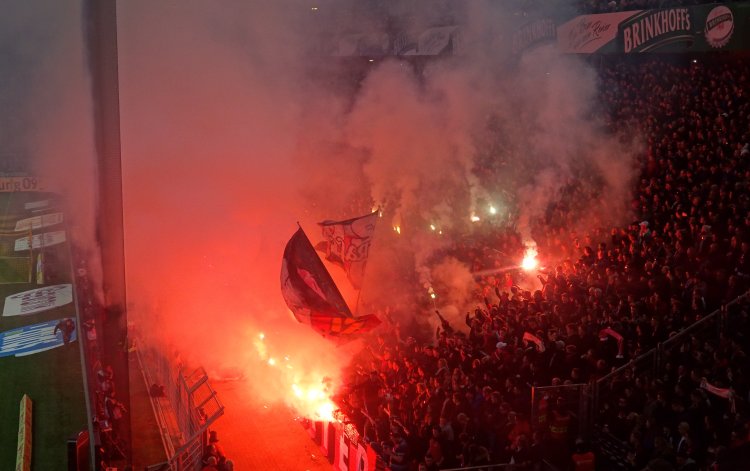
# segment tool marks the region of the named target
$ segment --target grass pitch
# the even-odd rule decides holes
[[[84,384],[79,352],[80,342],[74,341],[67,345],[26,356],[10,356],[0,357],[0,470],[15,469],[19,408],[22,395],[27,393],[33,402],[33,416],[32,469],[40,471],[65,469],[67,465],[66,441],[87,428],[87,417],[84,395]],[[67,242],[45,249],[48,276],[44,285],[19,281],[28,280],[28,276],[19,277],[17,265],[12,271],[0,274],[0,299],[0,304],[4,305],[7,296],[53,284],[71,282],[71,263]],[[13,232],[17,220],[38,215],[25,207],[26,203],[43,200],[53,201],[52,195],[41,193],[17,192],[13,193],[0,193],[0,233]],[[7,317],[0,316],[0,332],[65,317],[75,317],[75,303],[32,314]],[[33,230],[35,234],[49,230],[62,230],[56,227]],[[28,251],[20,254],[28,256]]]

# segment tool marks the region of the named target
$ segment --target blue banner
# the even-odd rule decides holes
[[[65,329],[68,329],[69,337],[68,342],[74,342],[77,338],[74,319],[69,319],[71,323],[65,324],[66,319],[60,319],[37,324],[30,325],[0,333],[0,357],[11,356],[23,356],[37,353],[59,347],[65,345],[64,337],[65,335]]]

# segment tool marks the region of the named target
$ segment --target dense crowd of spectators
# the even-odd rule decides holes
[[[466,326],[452,325],[443,318],[433,341],[418,341],[398,328],[380,336],[339,402],[365,439],[377,446],[393,470],[432,469],[513,461],[521,469],[532,469],[542,456],[564,468],[589,457],[588,442],[577,441],[581,417],[564,397],[552,394],[536,400],[532,414],[530,387],[594,382],[743,294],[750,286],[750,183],[749,71],[745,61],[723,58],[710,63],[671,63],[669,58],[658,57],[634,62],[619,61],[601,66],[601,99],[610,112],[610,126],[644,136],[647,142],[632,208],[637,217],[631,225],[584,234],[570,249],[572,255],[540,274],[539,290],[520,289],[517,271],[492,279],[478,279],[477,307],[465,317]],[[663,369],[649,377],[630,369],[600,391],[607,396],[597,413],[604,433],[624,442],[623,466],[632,469],[703,469],[748,441],[748,373],[747,352],[748,303],[743,300],[722,313],[722,335],[688,337],[662,359]],[[480,244],[456,246],[456,255],[479,266],[488,246],[519,255],[523,249],[517,234],[502,230]],[[549,246],[549,241],[540,240],[540,251]]]
[[[128,454],[128,445],[123,438],[127,433],[128,421],[126,416],[129,412],[127,407],[118,395],[122,382],[121,375],[126,376],[128,372],[116,372],[108,360],[112,355],[125,354],[120,351],[122,346],[101,345],[102,341],[97,328],[106,312],[97,300],[85,260],[81,257],[76,268],[76,286],[82,324],[81,335],[85,336],[83,340],[86,363],[90,371],[86,376],[89,381],[88,387],[92,398],[93,422],[97,446],[97,469],[107,470],[114,464],[124,461]]]

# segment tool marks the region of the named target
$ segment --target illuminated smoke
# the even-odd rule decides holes
[[[240,371],[248,384],[247,398],[266,402],[285,401],[304,415],[315,416],[331,392],[340,386],[340,368],[348,362],[351,352],[335,346],[292,318],[281,297],[279,276],[283,247],[300,222],[314,242],[319,235],[315,221],[334,216],[321,196],[309,197],[331,174],[328,186],[342,193],[327,192],[335,200],[346,192],[335,180],[347,172],[337,172],[334,166],[313,166],[322,145],[311,132],[328,133],[328,128],[306,109],[324,96],[310,90],[311,82],[305,79],[304,46],[296,15],[310,12],[290,9],[291,3],[235,2],[226,10],[201,2],[165,3],[129,2],[120,8],[121,89],[129,294],[132,300],[131,316],[143,326],[165,326],[157,332],[164,342],[176,346],[191,364],[203,364],[215,378]],[[260,349],[259,333],[266,335]]]
[[[95,226],[97,205],[95,161],[90,87],[84,50],[81,5],[75,2],[60,2],[49,0],[36,0],[31,2],[12,2],[6,5],[0,23],[0,63],[4,71],[0,78],[0,141],[4,144],[0,154],[0,172],[25,170],[35,176],[43,189],[64,195],[63,203],[69,237],[88,249],[85,254],[89,259],[88,269],[94,279],[99,271]]]
[[[435,301],[443,317],[450,321],[453,327],[460,330],[465,330],[464,316],[468,305],[476,307],[476,299],[472,296],[476,284],[470,272],[466,266],[453,257],[445,257],[431,268],[431,276],[436,296]],[[430,316],[431,325],[438,326],[438,320],[436,316]]]
[[[548,206],[558,198],[567,181],[582,173],[601,182],[600,196],[588,205],[577,231],[592,227],[602,215],[621,215],[630,185],[632,152],[600,130],[595,106],[596,75],[576,58],[557,58],[549,48],[538,48],[514,66],[507,62],[506,43],[486,39],[515,22],[499,2],[466,2],[460,55],[427,63],[422,71],[394,60],[374,61],[360,78],[339,60],[315,52],[316,31],[331,27],[326,9],[348,9],[352,3],[320,2],[316,12],[304,1],[210,2],[206,1],[160,2],[133,0],[118,3],[123,162],[129,314],[142,331],[181,351],[186,360],[219,375],[240,370],[249,385],[248,395],[268,402],[278,396],[310,415],[320,407],[301,404],[300,397],[319,397],[318,387],[338,388],[342,369],[358,345],[337,348],[291,318],[279,291],[280,256],[298,220],[315,242],[319,219],[354,217],[383,204],[361,300],[365,310],[384,302],[400,305],[393,313],[412,317],[418,304],[459,313],[472,301],[470,270],[457,260],[435,257],[472,226],[471,214],[481,219],[473,226],[515,215],[525,239],[532,240]],[[89,101],[80,45],[80,10],[60,5],[43,13],[32,7],[20,13],[44,15],[36,32],[51,49],[34,47],[33,36],[14,42],[20,55],[42,53],[29,80],[11,77],[16,89],[27,84],[35,98],[25,115],[33,126],[12,127],[36,158],[41,173],[66,175],[59,188],[70,194],[88,223],[84,240],[94,241]],[[457,2],[392,2],[391,8],[418,29],[448,15]],[[359,15],[355,27],[366,33],[382,27],[384,15]],[[492,164],[498,178],[491,183],[474,173],[475,166]],[[432,300],[421,287],[426,283],[437,295]],[[259,333],[264,332],[263,349],[258,348]],[[491,203],[501,215],[487,213]]]
[[[374,199],[390,201],[391,214],[397,213],[403,227],[436,225],[453,235],[471,230],[466,226],[487,220],[499,226],[514,218],[525,245],[537,244],[536,238],[551,223],[545,218],[551,205],[562,202],[575,209],[575,218],[567,229],[581,233],[626,220],[637,146],[606,132],[596,95],[598,84],[595,72],[577,57],[561,57],[552,46],[542,46],[526,53],[518,62],[508,61],[507,46],[500,42],[491,43],[486,40],[513,20],[502,7],[488,2],[468,2],[459,56],[428,63],[420,75],[398,62],[385,60],[368,74],[346,119],[346,144],[365,157],[364,171]],[[409,237],[393,250],[413,260],[420,285],[432,285],[438,255],[452,240],[408,230]],[[595,190],[590,193],[567,195],[566,190],[575,180]],[[493,179],[479,179],[472,171],[483,164],[493,169]],[[486,213],[485,206],[497,201],[504,207],[502,219]]]

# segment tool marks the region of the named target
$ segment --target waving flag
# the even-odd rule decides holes
[[[316,245],[316,249],[324,253],[327,260],[341,266],[346,272],[348,279],[356,289],[361,289],[365,267],[373,234],[378,216],[377,211],[364,216],[343,221],[324,221],[320,223],[325,240]]]
[[[282,295],[287,305],[299,322],[311,325],[313,329],[327,337],[342,337],[371,330],[381,322],[373,315],[354,317],[339,291],[303,230],[300,227],[287,244],[284,253],[281,272],[281,285]]]
[[[538,352],[545,352],[545,347],[542,339],[533,334],[529,332],[524,332],[522,339],[523,341],[530,342],[536,345]]]
[[[731,412],[736,412],[735,395],[734,391],[729,388],[721,388],[708,383],[707,379],[703,377],[700,384],[700,388],[704,389],[713,394],[718,396],[730,400]]]

